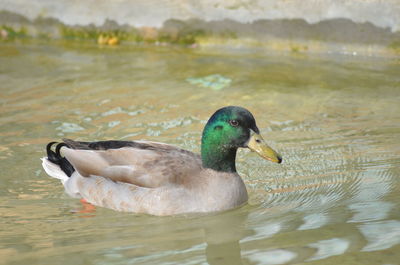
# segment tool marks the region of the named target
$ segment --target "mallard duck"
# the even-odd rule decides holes
[[[247,110],[241,107],[229,106],[217,110],[210,118],[204,128],[201,141],[201,155],[168,144],[149,141],[108,141],[86,142],[63,139],[62,143],[51,142],[46,147],[47,157],[42,158],[42,164],[44,169],[50,176],[61,180],[67,193],[73,197],[82,198],[91,204],[115,210],[163,216],[186,213],[202,213],[228,210],[247,203],[248,197],[246,186],[236,170],[235,163],[237,148],[248,148],[257,153],[262,157],[273,162],[281,163],[281,156],[266,144],[260,134],[253,115]],[[55,150],[51,147],[56,144]]]

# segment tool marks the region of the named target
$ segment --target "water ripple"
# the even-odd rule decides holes
[[[374,221],[381,220],[387,218],[390,212],[394,208],[394,204],[390,202],[378,201],[368,201],[364,202],[360,202],[348,205],[348,208],[354,212],[354,214],[350,220],[348,220],[349,223],[354,222],[361,222]]]
[[[297,253],[295,253],[291,251],[283,249],[274,249],[276,250],[258,251],[249,251],[244,253],[250,260],[258,264],[265,265],[274,265],[285,264],[297,257]]]
[[[369,243],[361,251],[375,251],[380,250],[387,249],[397,244],[400,244],[400,221],[394,220],[384,221],[374,222],[362,224],[358,226],[361,232],[368,241]]]
[[[312,257],[308,260],[315,260],[324,259],[333,256],[341,255],[346,252],[350,245],[350,243],[347,239],[339,238],[332,238],[332,239],[317,241],[319,242],[309,244],[309,246],[313,248],[317,248],[317,253]]]
[[[299,230],[307,230],[320,228],[328,223],[329,219],[325,213],[315,213],[304,216],[303,219],[304,223],[297,229]]]

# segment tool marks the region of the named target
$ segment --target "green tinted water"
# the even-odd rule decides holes
[[[205,51],[174,48],[114,47],[45,45],[13,43],[0,45],[0,264],[214,264],[400,264],[400,60],[329,56],[323,57],[268,55],[260,53],[210,50]],[[208,117],[220,106],[242,105],[252,111],[265,138],[283,155],[284,163],[280,165],[270,163],[247,151],[239,151],[237,168],[247,184],[250,197],[249,205],[227,212],[203,216],[156,217],[116,212],[101,208],[91,208],[65,195],[61,184],[44,173],[39,158],[43,156],[45,143],[65,137],[84,140],[121,139],[146,139],[172,143],[198,153],[202,129]]]

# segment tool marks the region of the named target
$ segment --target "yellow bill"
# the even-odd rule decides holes
[[[266,143],[260,134],[254,133],[253,133],[250,138],[248,142],[248,148],[256,153],[265,159],[269,160],[273,162],[280,163],[282,162],[282,159],[280,155],[274,150],[269,146]]]

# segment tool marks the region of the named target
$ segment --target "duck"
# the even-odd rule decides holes
[[[47,144],[46,149],[47,156],[42,158],[42,166],[48,175],[61,181],[67,194],[75,198],[79,198],[93,205],[119,211],[160,216],[194,213],[207,213],[224,211],[239,207],[247,203],[248,199],[248,194],[245,183],[236,170],[236,156],[238,148],[248,148],[267,160],[277,163],[282,163],[282,157],[268,145],[261,135],[253,115],[247,109],[237,106],[227,106],[217,110],[209,119],[203,130],[201,140],[201,153],[197,154],[170,144],[139,140],[131,141],[111,140],[90,142],[65,139],[60,142],[51,142]]]

